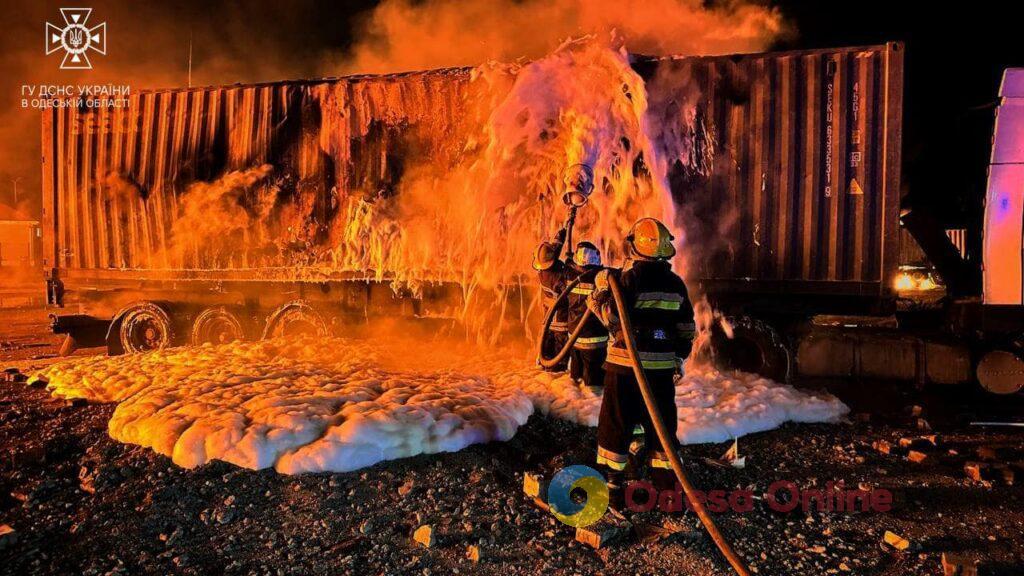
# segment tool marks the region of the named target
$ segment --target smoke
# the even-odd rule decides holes
[[[201,86],[353,73],[386,72],[454,65],[476,65],[493,60],[507,62],[538,58],[556,49],[565,39],[594,33],[605,39],[614,29],[631,52],[657,54],[706,54],[760,50],[788,29],[778,10],[750,1],[655,0],[640,2],[561,0],[557,2],[498,0],[476,2],[387,0],[363,13],[368,4],[330,3],[302,0],[285,4],[267,1],[214,3],[191,0],[169,4],[108,0],[92,2],[91,23],[107,22],[108,48],[106,56],[94,55],[92,71],[59,70],[60,54],[44,55],[42,35],[46,21],[60,23],[60,2],[50,1],[6,5],[4,34],[0,36],[0,202],[14,206],[13,179],[18,177],[18,210],[40,217],[40,113],[22,106],[22,86],[81,84],[128,84],[134,90],[187,85]]]
[[[171,227],[170,262],[194,262],[201,267],[244,267],[250,264],[246,260],[252,248],[258,249],[267,242],[268,231],[265,226],[276,199],[277,191],[275,187],[257,186],[271,174],[273,166],[266,164],[254,168],[230,172],[212,182],[197,182],[188,187],[182,207]]]
[[[504,0],[478,2],[386,0],[359,20],[355,39],[347,38],[345,8],[324,9],[311,0],[289,5],[187,4],[183,10],[121,1],[94,6],[93,19],[108,22],[108,56],[96,58],[96,70],[78,73],[62,71],[39,50],[41,23],[61,18],[55,4],[18,8],[0,57],[7,84],[0,95],[0,175],[21,174],[39,191],[38,111],[20,109],[11,99],[21,84],[114,83],[138,88],[185,85],[189,77],[188,46],[192,40],[192,85],[261,81],[344,72],[388,72],[457,65],[477,65],[452,102],[453,111],[429,107],[395,111],[394,105],[411,101],[398,89],[341,83],[324,93],[320,148],[344,169],[350,139],[366,138],[371,126],[403,134],[401,179],[383,191],[360,181],[337,193],[338,205],[322,238],[294,228],[310,210],[304,197],[282,198],[271,181],[280,167],[255,165],[208,183],[183,184],[169,229],[146,224],[130,230],[146,236],[147,264],[184,262],[221,266],[259,265],[261,261],[245,260],[254,248],[275,247],[278,260],[291,241],[315,256],[305,261],[327,271],[370,271],[416,291],[428,280],[456,280],[463,289],[463,317],[478,323],[468,329],[494,337],[510,324],[525,325],[539,304],[523,286],[534,283],[529,263],[536,243],[563,224],[562,175],[567,166],[582,162],[594,168],[597,189],[577,222],[577,239],[587,238],[601,245],[610,265],[621,259],[621,241],[635,218],[654,215],[676,226],[677,238],[685,238],[668,185],[671,171],[706,175],[714,155],[714,142],[700,139],[699,93],[681,72],[664,72],[645,82],[631,66],[630,53],[691,55],[760,50],[788,29],[777,10],[746,1],[654,0],[645,2]],[[123,174],[104,179],[116,201],[135,202],[141,212],[157,210]],[[444,101],[426,94],[418,104]],[[372,104],[368,111],[356,108],[358,99]]]
[[[577,220],[576,239],[588,238],[600,245],[610,262],[620,259],[622,242],[632,222],[642,216],[654,216],[673,223],[673,205],[667,182],[665,151],[688,149],[689,145],[653,141],[644,81],[631,66],[629,56],[621,44],[589,37],[564,43],[551,53],[526,64],[489,64],[477,68],[463,94],[464,118],[457,132],[432,133],[426,144],[437,148],[436,139],[462,144],[454,157],[446,158],[426,149],[408,152],[406,170],[395,195],[368,201],[360,196],[349,199],[332,224],[338,264],[347,269],[372,270],[415,288],[417,283],[434,279],[455,280],[464,288],[465,309],[462,314],[470,331],[489,339],[496,338],[503,326],[518,324],[538,310],[538,302],[531,293],[514,310],[509,308],[510,296],[522,293],[523,284],[533,285],[532,254],[540,238],[552,235],[565,219],[563,174],[567,166],[587,163],[594,171],[596,190]],[[692,129],[681,125],[671,132],[673,137],[692,138]],[[671,121],[687,123],[685,114]]]
[[[528,265],[535,243],[561,225],[564,214],[559,203],[561,172],[579,162],[595,168],[597,191],[577,222],[577,239],[587,238],[602,246],[608,264],[621,264],[623,238],[632,222],[642,216],[654,216],[670,224],[682,245],[675,265],[686,276],[692,276],[697,251],[713,245],[716,229],[695,220],[689,209],[677,215],[669,177],[710,178],[718,151],[697,105],[701,95],[685,67],[663,66],[645,83],[631,67],[628,54],[683,55],[759,51],[788,30],[778,12],[757,3],[662,0],[640,3],[570,0],[556,2],[495,0],[470,4],[450,0],[416,3],[405,0],[386,0],[366,18],[345,69],[378,72],[476,64],[491,61],[529,63],[516,65],[486,65],[478,68],[475,84],[485,84],[493,110],[475,114],[485,120],[482,132],[466,140],[481,145],[457,169],[428,163],[406,173],[394,202],[416,210],[388,210],[402,217],[383,225],[379,218],[366,218],[368,235],[384,233],[389,261],[372,267],[397,269],[406,274],[446,263],[445,268],[472,290],[482,288],[485,294],[533,275]],[[537,311],[536,297],[519,316]],[[507,294],[492,300],[505,305]],[[697,306],[710,317],[710,306]],[[508,311],[500,309],[501,323]]]
[[[417,2],[410,0],[384,0],[363,22],[346,68],[362,72],[387,72],[449,66],[473,65],[492,60],[507,62],[538,58],[553,51],[566,39],[588,35],[607,37],[614,31],[627,40],[627,47],[632,53],[693,55],[758,51],[788,31],[779,11],[757,3],[739,0],[708,2],[701,0],[655,0],[633,1],[611,0],[487,0],[471,2],[448,0]]]

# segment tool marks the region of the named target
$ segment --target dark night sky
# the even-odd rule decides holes
[[[796,26],[798,37],[780,43],[780,48],[810,48],[878,43],[891,40],[906,42],[904,113],[904,187],[913,202],[927,202],[941,209],[951,225],[965,224],[965,219],[979,218],[986,180],[993,116],[991,104],[995,103],[1003,68],[1024,65],[1024,53],[1019,16],[1019,3],[973,2],[952,5],[934,2],[860,0],[856,2],[823,2],[782,0],[775,3]]]
[[[952,8],[936,2],[861,0],[852,3],[814,0],[773,0],[797,33],[777,44],[780,49],[830,47],[900,40],[907,44],[904,143],[904,186],[911,195],[942,207],[952,226],[979,214],[991,134],[992,108],[986,107],[995,101],[1002,68],[1013,65],[1024,66],[1019,18],[1013,16],[1012,2],[970,2]],[[145,76],[141,63],[173,60],[174,66],[162,66],[159,83],[183,84],[185,58],[180,54],[171,59],[164,52],[180,53],[187,34],[196,34],[196,61],[225,56],[231,65],[204,67],[209,75],[247,81],[302,77],[321,72],[323,54],[343,54],[351,42],[353,26],[372,7],[375,0],[337,1],[297,0],[287,3],[188,0],[170,3],[144,3],[122,0],[97,0],[90,2],[121,35],[106,61],[111,69],[119,54],[133,75]],[[54,68],[38,50],[41,21],[56,14],[63,2],[48,0],[38,3],[21,0],[4,0],[3,13],[12,19],[9,32],[0,38],[0,57],[4,74],[0,104],[8,111],[22,81],[48,81],[43,77],[34,80],[37,70]],[[4,179],[25,163],[19,159],[0,166]],[[138,26],[142,22],[165,22],[164,30]],[[20,58],[17,50],[29,50],[30,58]],[[11,141],[11,121],[3,138]],[[0,200],[10,200],[6,185]],[[249,41],[254,39],[259,50],[253,50]]]

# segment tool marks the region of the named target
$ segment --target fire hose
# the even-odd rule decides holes
[[[562,362],[569,353],[589,319],[593,315],[592,311],[588,308],[569,337],[565,345],[550,359],[544,357],[543,347],[544,335],[548,333],[552,321],[560,304],[566,299],[569,293],[581,282],[582,275],[570,282],[550,307],[544,319],[542,334],[539,342],[540,348],[538,352],[538,363],[545,368],[552,368]]]
[[[708,534],[738,576],[750,576],[750,572],[742,558],[737,554],[720,531],[701,500],[697,496],[695,489],[686,475],[678,451],[674,449],[674,443],[659,411],[636,349],[631,323],[618,280],[613,274],[608,274],[608,280],[620,321],[624,341],[631,360],[635,376],[645,404],[663,450],[668,456],[671,467],[682,487],[684,493]],[[593,313],[589,308],[569,337],[567,342],[553,358],[548,359],[543,356],[543,345],[544,337],[548,332],[558,306],[563,302],[574,287],[579,284],[581,278],[577,278],[567,286],[551,306],[544,321],[538,357],[540,364],[545,367],[551,367],[559,363],[568,353],[579,336],[585,323]]]

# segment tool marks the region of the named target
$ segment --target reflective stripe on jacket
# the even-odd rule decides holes
[[[595,287],[593,283],[587,283],[581,282],[571,290],[571,293],[577,295],[588,296],[594,291]]]
[[[633,331],[633,337],[642,367],[647,370],[676,370],[678,358],[685,358],[690,353],[694,331],[694,316],[685,285],[666,261],[636,260],[618,275],[624,303],[628,307]],[[619,371],[628,371],[632,369],[632,363],[621,333],[621,323],[617,318],[617,310],[613,300],[608,294],[595,293],[592,300],[599,302],[603,315],[609,321],[613,331],[606,362],[608,369]]]
[[[680,310],[685,300],[685,296],[677,293],[659,292],[645,292],[636,295],[635,308],[640,309],[645,309]]]
[[[569,305],[568,322],[569,330],[574,330],[587,311],[587,300],[595,290],[594,278],[602,268],[598,266],[588,266],[581,269],[575,268],[575,272],[579,273],[579,282],[568,294]],[[598,317],[592,315],[581,329],[574,348],[582,350],[607,348],[608,332]]]

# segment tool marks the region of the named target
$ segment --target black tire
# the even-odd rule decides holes
[[[119,320],[118,332],[120,345],[125,353],[139,353],[166,348],[174,345],[178,339],[171,313],[163,306],[154,302],[137,302],[128,307],[118,314]]]
[[[716,365],[721,368],[754,373],[779,382],[787,382],[790,377],[791,355],[788,346],[777,330],[764,321],[746,316],[725,318],[725,322],[731,327],[731,335],[717,321],[713,327],[711,337],[712,357]]]
[[[268,317],[262,336],[263,339],[303,335],[326,336],[330,335],[330,328],[325,316],[307,302],[303,301],[293,301],[281,306]]]
[[[193,321],[190,337],[191,344],[196,346],[208,343],[217,345],[246,339],[246,333],[245,326],[238,313],[231,308],[224,306],[215,306],[202,310]]]

